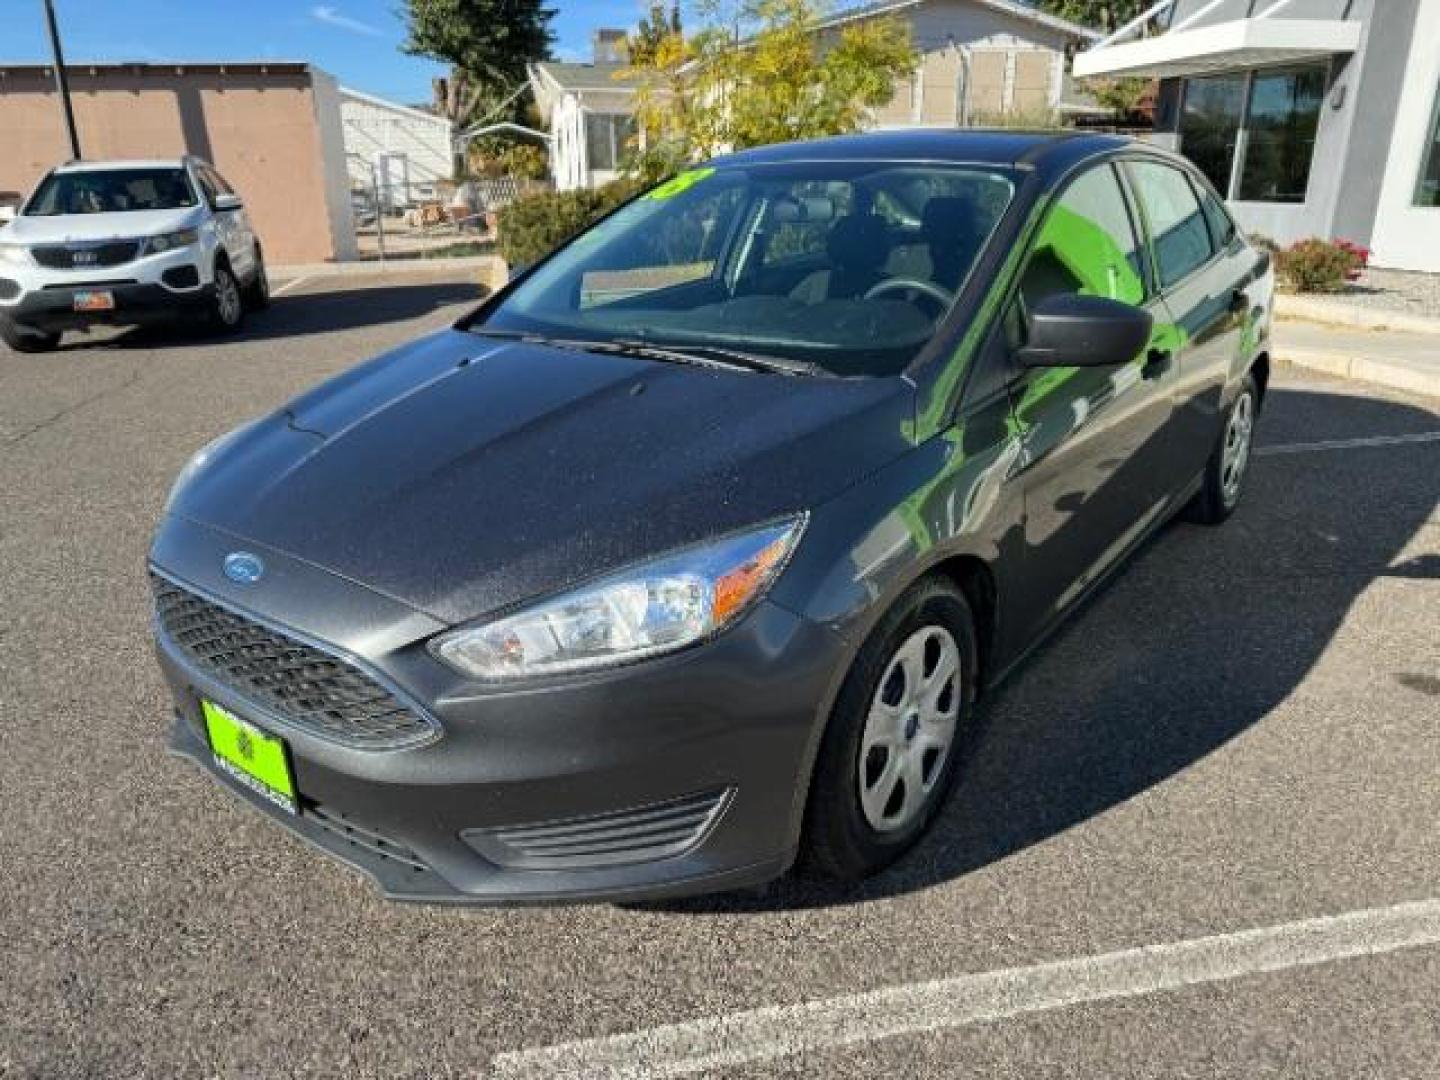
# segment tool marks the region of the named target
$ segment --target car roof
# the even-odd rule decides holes
[[[1118,136],[1069,131],[1030,131],[1007,129],[914,128],[901,130],[884,130],[808,141],[777,144],[743,151],[717,159],[715,164],[738,165],[827,160],[959,162],[1012,166],[1044,166],[1052,156],[1070,161],[1139,144],[1134,140]]]
[[[95,160],[70,161],[58,166],[54,171],[63,173],[108,171],[123,169],[163,168],[181,168],[194,159],[188,158],[178,158],[160,159],[120,159],[99,161]]]

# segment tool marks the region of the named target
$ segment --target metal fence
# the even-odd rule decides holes
[[[368,185],[353,186],[351,192],[352,213],[361,257],[380,259],[424,256],[495,240],[496,214],[522,196],[548,188],[547,184],[510,177],[484,178],[458,184],[434,181],[404,182],[377,177]]]

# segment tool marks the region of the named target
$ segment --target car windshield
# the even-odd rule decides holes
[[[56,216],[181,209],[197,206],[197,199],[185,170],[181,168],[137,168],[53,173],[44,180],[25,209],[25,216]]]
[[[711,359],[743,353],[750,361],[773,357],[839,375],[892,375],[904,370],[949,310],[1015,190],[1012,174],[983,167],[882,162],[812,163],[694,168],[644,195],[568,244],[469,329],[479,333],[518,334],[583,343],[624,343],[684,351],[710,350]]]

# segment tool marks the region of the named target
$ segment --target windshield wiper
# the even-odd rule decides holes
[[[580,339],[552,338],[532,332],[475,328],[468,331],[477,335],[546,345],[552,347],[657,360],[663,362],[796,375],[817,376],[825,373],[823,368],[807,362],[707,345],[659,345],[637,339]]]

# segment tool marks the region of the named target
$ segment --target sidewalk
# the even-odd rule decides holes
[[[1337,376],[1370,382],[1410,392],[1440,397],[1440,335],[1389,330],[1364,330],[1287,320],[1276,321],[1273,332],[1275,356],[1280,361]]]

